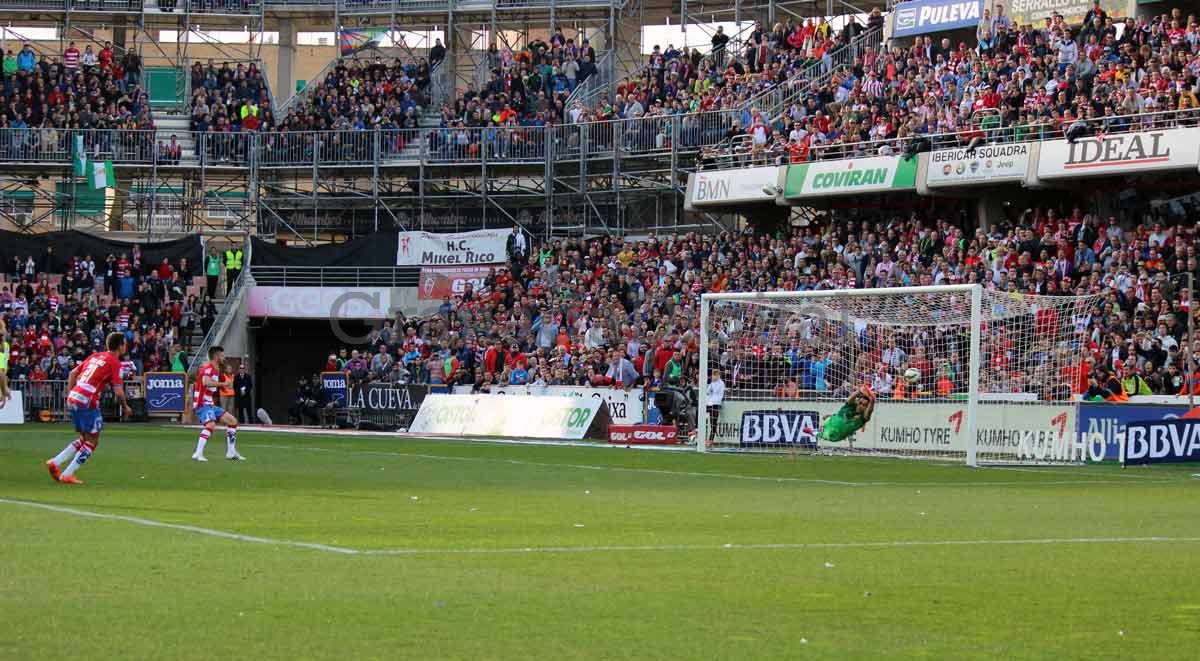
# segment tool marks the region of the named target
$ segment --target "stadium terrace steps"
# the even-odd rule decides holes
[[[167,114],[157,110],[153,115],[155,130],[155,149],[159,142],[168,143],[172,135],[176,136],[176,140],[181,146],[180,165],[199,165],[190,124],[190,117]]]

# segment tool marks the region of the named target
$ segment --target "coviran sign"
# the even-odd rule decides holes
[[[1127,174],[1159,170],[1188,169],[1195,170],[1200,163],[1200,128],[1187,128],[1133,133],[1111,134],[1080,139],[1073,142],[1062,140],[1044,143],[1041,148],[1037,172],[1038,177],[1046,179],[1090,176],[1098,174]]]
[[[874,157],[868,158],[816,162],[787,166],[784,185],[784,195],[787,199],[914,189],[917,164],[916,158],[906,159],[895,157]]]

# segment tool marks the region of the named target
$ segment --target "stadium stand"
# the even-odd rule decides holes
[[[96,52],[89,44],[82,54],[72,41],[59,59],[36,53],[27,42],[14,54],[11,49],[4,54],[3,75],[0,98],[0,160],[29,161],[60,159],[71,154],[72,136],[82,134],[89,156],[116,160],[146,161],[154,159],[153,122],[146,94],[140,83],[141,59],[135,52],[118,57],[109,43]]]
[[[1107,293],[1103,309],[1090,310],[1075,321],[1087,367],[1112,367],[1142,394],[1175,394],[1187,391],[1180,349],[1186,340],[1187,316],[1184,275],[1200,276],[1194,223],[1121,215],[1105,217],[1083,213],[1078,205],[1029,209],[990,232],[973,231],[952,220],[848,213],[827,214],[808,226],[773,236],[740,235],[659,237],[634,242],[611,238],[541,242],[490,273],[483,288],[444,301],[435,317],[424,319],[399,317],[374,332],[362,351],[338,348],[316,367],[349,372],[351,380],[486,386],[507,383],[620,386],[614,361],[627,356],[637,374],[636,386],[651,388],[661,385],[663,366],[675,354],[683,361],[685,378],[694,385],[698,369],[695,332],[699,295],[705,292],[813,290],[984,282],[1002,290],[1046,295]],[[1075,394],[1088,393],[1088,368],[1073,375],[1059,375]],[[808,362],[796,374],[799,383],[817,387]],[[1025,384],[1016,377],[990,379],[989,384]],[[891,366],[898,373],[910,364],[907,360]]]

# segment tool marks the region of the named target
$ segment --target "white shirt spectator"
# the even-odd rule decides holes
[[[719,378],[708,384],[707,391],[707,404],[710,406],[718,406],[722,404],[725,393],[725,383]]]

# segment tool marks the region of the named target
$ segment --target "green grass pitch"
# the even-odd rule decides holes
[[[884,459],[718,455],[243,431],[239,444],[247,463],[225,462],[220,432],[212,438],[207,465],[190,462],[194,430],[111,425],[77,488],[50,482],[42,463],[73,437],[64,426],[28,425],[0,430],[0,659],[300,659],[636,659],[880,658],[1193,659],[1200,639],[1200,484],[1194,467],[983,469]]]

